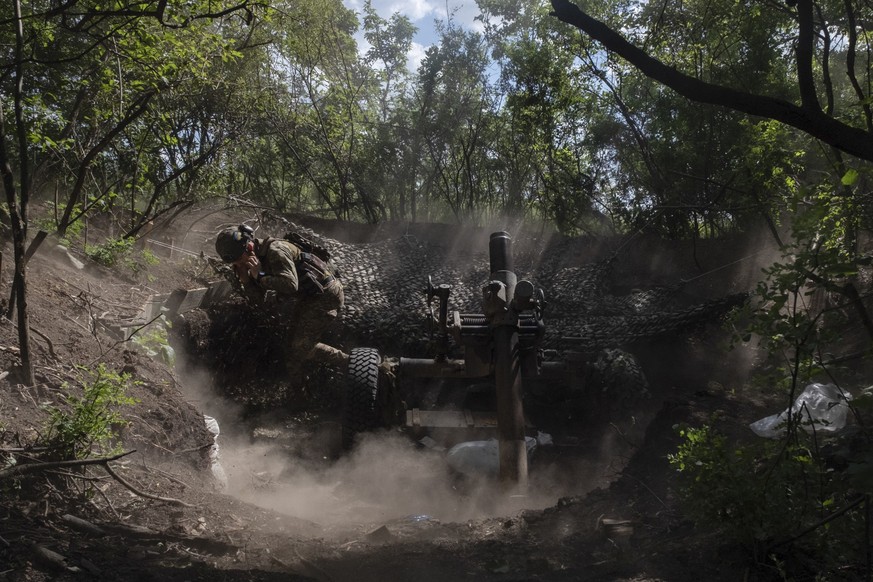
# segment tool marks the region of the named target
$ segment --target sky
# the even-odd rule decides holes
[[[413,39],[413,45],[409,55],[408,69],[412,71],[417,70],[427,48],[436,43],[437,39],[434,24],[437,19],[444,21],[451,15],[455,23],[465,28],[473,30],[481,30],[480,24],[474,20],[479,13],[475,0],[371,0],[373,6],[381,18],[388,20],[395,11],[407,16],[418,31]],[[343,0],[346,7],[357,12],[361,21],[365,0]],[[359,30],[356,38],[360,52],[365,52],[370,47]]]

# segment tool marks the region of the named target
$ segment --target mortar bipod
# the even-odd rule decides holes
[[[439,298],[439,313],[436,319],[436,323],[438,327],[438,340],[436,343],[436,350],[435,361],[445,361],[447,357],[449,343],[448,326],[448,301],[451,291],[451,286],[447,284],[441,284],[435,287],[432,282],[431,276],[428,276],[426,293],[431,322],[433,323],[434,319],[432,302],[434,298]]]

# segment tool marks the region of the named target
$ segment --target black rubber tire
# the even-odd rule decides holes
[[[382,420],[383,416],[379,396],[379,366],[381,359],[378,350],[371,348],[353,348],[350,354],[349,366],[346,378],[346,385],[342,416],[342,446],[347,450],[352,448],[358,434],[376,429],[382,426]]]

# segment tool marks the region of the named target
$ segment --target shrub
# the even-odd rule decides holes
[[[858,505],[858,490],[845,486],[845,474],[829,466],[819,447],[830,441],[801,431],[790,441],[761,439],[742,446],[732,445],[730,440],[711,427],[706,425],[698,428],[680,427],[679,433],[683,440],[675,453],[668,456],[669,462],[680,474],[682,500],[689,516],[698,524],[715,525],[725,533],[728,541],[742,544],[752,550],[759,564],[775,564],[786,580],[806,578],[813,572],[818,580],[842,580],[857,574],[864,555],[865,523],[863,505]],[[839,511],[853,507],[852,511]]]
[[[83,370],[83,393],[81,397],[67,395],[68,409],[53,407],[49,409],[49,418],[41,444],[48,448],[51,457],[62,459],[86,458],[94,453],[117,453],[117,447],[112,445],[112,441],[116,436],[114,427],[123,424],[123,419],[117,408],[136,403],[135,399],[127,396],[126,391],[131,382],[129,374],[120,374],[107,369],[102,363],[93,371]]]
[[[733,539],[748,545],[785,536],[799,528],[804,517],[831,503],[810,494],[809,483],[819,484],[822,476],[808,448],[798,443],[787,446],[783,442],[764,439],[742,446],[732,445],[726,437],[707,425],[699,428],[681,427],[679,433],[683,440],[675,453],[667,456],[671,466],[680,472],[683,499],[689,512],[697,521],[721,524]]]
[[[135,242],[134,238],[111,240],[99,245],[86,245],[85,250],[85,254],[94,261],[105,266],[110,267],[118,264],[121,259],[129,257]]]
[[[162,316],[146,327],[142,329],[132,336],[132,341],[137,345],[141,347],[149,357],[156,358],[171,366],[175,365],[175,352],[169,343],[168,330],[172,324],[163,316]]]

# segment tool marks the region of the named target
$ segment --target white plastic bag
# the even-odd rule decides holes
[[[446,455],[447,464],[457,472],[470,476],[481,476],[496,477],[499,472],[499,443],[495,438],[485,441],[471,441],[459,443],[450,449]],[[537,439],[530,437],[525,437],[525,442],[528,459],[530,459],[537,445]]]
[[[552,436],[548,433],[543,432],[539,430],[536,439],[537,445],[542,446],[548,446],[553,445],[553,440]]]
[[[842,392],[833,384],[812,383],[808,385],[800,395],[796,398],[791,410],[794,415],[800,414],[799,422],[807,432],[819,431],[836,432],[845,426],[849,409],[847,402],[850,398],[850,394]],[[786,427],[788,408],[780,413],[766,417],[750,424],[751,430],[761,437],[776,438],[784,434]]]
[[[209,452],[211,471],[216,480],[219,489],[222,490],[226,489],[228,482],[227,476],[220,462],[220,457],[218,439],[220,432],[219,426],[217,420],[210,416],[204,415],[204,419],[207,429],[213,436],[213,443],[210,447]]]

